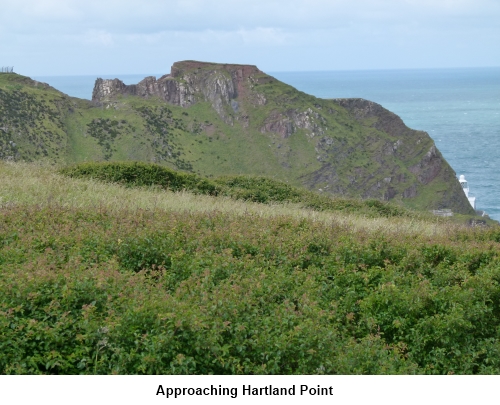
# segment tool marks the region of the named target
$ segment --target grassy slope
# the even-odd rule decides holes
[[[132,188],[90,180],[62,177],[49,165],[10,163],[0,163],[0,194],[2,198],[0,212],[0,373],[7,373],[120,374],[219,373],[343,373],[456,373],[500,373],[500,285],[499,228],[469,229],[444,221],[409,218],[368,218],[355,214],[320,212],[302,209],[294,205],[266,205],[186,193],[174,193],[156,188]]]
[[[48,158],[56,160],[65,159],[65,152],[67,139],[63,122],[64,110],[70,99],[54,89],[40,85],[28,78],[14,74],[0,74],[0,116],[3,127],[0,133],[0,152],[3,159],[25,160],[30,161],[42,158]]]
[[[210,180],[204,177],[189,173],[175,171],[160,165],[135,162],[90,162],[67,166],[61,169],[59,173],[79,178],[88,178],[117,183],[132,187],[143,186],[156,186],[173,191],[180,191],[184,190],[199,194],[218,196],[230,196],[231,198],[268,204],[277,203],[297,203],[303,208],[312,208],[319,211],[340,211],[367,215],[373,217],[383,216],[390,217],[400,216],[408,218],[427,217],[431,215],[407,210],[393,204],[381,202],[373,199],[364,200],[341,198],[333,198],[326,194],[319,194],[292,186],[287,183],[265,177],[251,176],[222,176]]]

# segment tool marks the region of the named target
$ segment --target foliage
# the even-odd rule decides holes
[[[0,159],[18,160],[23,159],[29,161],[42,158],[50,157],[54,158],[59,157],[59,151],[65,143],[64,127],[57,99],[48,100],[39,98],[24,89],[22,85],[17,83],[4,90],[0,87]],[[30,148],[26,148],[26,144],[31,144]]]
[[[497,229],[464,229],[422,237],[399,231],[378,233],[284,216],[265,218],[254,214],[240,215],[220,212],[190,213],[186,211],[136,210],[12,204],[6,204],[0,209],[0,372],[4,374],[411,374],[495,374],[500,372],[500,261]]]
[[[157,186],[174,191],[187,190],[199,193],[217,195],[217,187],[210,181],[194,174],[178,172],[163,166],[138,162],[120,162],[100,163],[90,162],[66,167],[61,169],[61,173],[74,177],[91,178],[133,186]]]
[[[215,183],[223,187],[226,194],[238,199],[263,203],[280,202],[300,202],[303,197],[308,193],[304,190],[300,190],[286,183],[276,180],[264,177],[250,176],[225,176],[214,179]]]

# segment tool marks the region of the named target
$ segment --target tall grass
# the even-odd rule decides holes
[[[355,229],[364,229],[374,232],[397,232],[432,235],[443,232],[448,233],[459,226],[437,219],[432,220],[419,218],[417,213],[414,218],[402,217],[377,217],[345,212],[329,212],[305,208],[297,202],[267,203],[267,204],[235,199],[227,195],[213,196],[198,194],[183,190],[174,192],[156,185],[130,188],[123,184],[113,183],[105,183],[100,180],[65,176],[58,173],[57,167],[46,163],[18,163],[2,162],[0,166],[0,174],[2,178],[0,185],[0,203],[5,204],[33,204],[39,206],[45,206],[53,204],[63,207],[86,208],[104,207],[115,212],[123,210],[131,211],[139,209],[155,210],[199,212],[218,212],[240,215],[250,214],[265,217],[282,216],[317,221],[327,224],[337,224]]]

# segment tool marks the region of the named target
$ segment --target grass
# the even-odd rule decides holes
[[[299,203],[277,203],[265,204],[239,200],[224,195],[216,197],[183,191],[173,192],[156,186],[131,188],[121,184],[107,183],[94,179],[72,178],[58,173],[57,167],[49,163],[20,163],[0,162],[2,180],[0,187],[0,195],[2,206],[17,205],[33,205],[43,207],[54,205],[66,208],[104,208],[113,212],[145,210],[151,210],[210,213],[214,212],[235,215],[254,215],[265,218],[279,216],[310,220],[330,225],[334,224],[355,229],[365,229],[371,232],[400,232],[432,235],[454,229],[458,226],[439,219],[427,220],[418,218],[418,214],[410,221],[407,217],[395,218],[376,217],[342,212],[328,212],[302,208]]]

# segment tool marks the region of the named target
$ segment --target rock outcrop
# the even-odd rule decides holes
[[[278,112],[271,115],[267,118],[261,129],[261,133],[272,132],[279,134],[283,138],[288,138],[299,129],[305,129],[310,135],[312,137],[319,135],[323,135],[325,131],[321,117],[318,113],[309,108],[304,111],[290,110],[284,113]]]
[[[187,86],[174,79],[169,75],[166,75],[157,80],[154,76],[147,77],[137,84],[133,85],[125,85],[120,79],[105,79],[97,78],[92,95],[92,101],[99,103],[104,103],[113,99],[120,95],[128,95],[137,96],[145,98],[158,97],[167,102],[184,107],[191,105],[194,102],[193,93]]]
[[[239,109],[239,103],[235,100],[240,92],[244,93],[246,89],[245,83],[254,73],[262,73],[255,66],[227,64],[222,65],[191,61],[175,63],[171,69],[171,73],[157,79],[151,76],[144,79],[136,85],[126,85],[118,79],[103,79],[99,78],[96,80],[91,100],[98,103],[103,103],[112,99],[119,95],[132,95],[146,98],[157,97],[169,103],[183,107],[188,107],[194,103],[204,101],[209,102],[225,123],[232,125],[233,121],[230,111],[237,113]],[[263,102],[261,97],[257,102]]]

